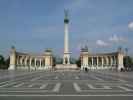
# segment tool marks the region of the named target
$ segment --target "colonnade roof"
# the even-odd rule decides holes
[[[17,55],[28,56],[36,56],[43,57],[45,55],[43,54],[39,53],[41,54],[37,53],[39,54],[35,53],[37,54],[33,53],[28,53],[16,52]]]
[[[112,52],[110,53],[102,53],[90,54],[88,55],[100,56],[105,56],[108,55],[106,56],[116,55],[119,53],[117,52]]]
[[[85,52],[86,53],[82,52],[81,55],[84,54],[84,55],[93,56],[114,56],[118,54],[118,52],[105,53],[93,53],[93,54]]]

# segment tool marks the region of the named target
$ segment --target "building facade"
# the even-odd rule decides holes
[[[53,61],[52,51],[51,50],[47,50],[43,53],[45,54],[35,54],[25,53],[17,52],[15,48],[13,47],[11,48],[10,57],[10,63],[9,70],[17,70],[21,69],[30,70],[41,70],[52,69]]]
[[[91,70],[92,68],[92,70],[97,69],[106,69],[115,70],[119,70],[124,69],[123,60],[124,56],[124,52],[123,54],[122,50],[119,50],[115,52],[110,53],[106,53],[92,54],[88,52],[88,48],[86,47],[84,48],[82,48],[81,51],[80,56],[81,66],[81,70],[85,70],[86,68]]]
[[[44,50],[46,51],[42,54],[37,54],[25,53],[17,52],[15,48],[13,47],[11,48],[10,57],[10,63],[9,70],[27,70],[44,70],[61,69],[67,70],[70,69],[77,69],[76,64],[75,64],[63,65],[65,64],[53,66],[53,55],[51,50]],[[81,70],[85,70],[86,68],[90,70],[108,69],[113,70],[122,70],[120,69],[124,68],[123,62],[124,54],[121,50],[115,51],[117,52],[107,53],[101,53],[95,54],[89,53],[87,48],[82,48],[80,54]]]

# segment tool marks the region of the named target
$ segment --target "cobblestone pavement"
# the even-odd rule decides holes
[[[79,100],[83,99],[88,100],[89,98],[92,99],[97,100],[105,98],[108,99],[112,100],[112,98],[115,99],[121,98],[121,100],[128,100],[133,98],[133,73],[131,72],[122,73],[118,72],[106,71],[90,71],[86,73],[87,72],[79,71],[29,71],[31,72],[25,71],[0,71],[0,100],[9,100],[7,99],[14,100],[22,99],[33,100],[38,98],[41,99],[50,99],[59,100],[72,99]]]

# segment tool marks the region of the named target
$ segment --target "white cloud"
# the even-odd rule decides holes
[[[133,22],[131,22],[128,24],[128,28],[131,30],[133,30]]]
[[[119,37],[115,34],[109,38],[110,41],[115,42],[126,42],[127,40],[127,39],[123,37]]]
[[[108,46],[110,45],[102,40],[97,40],[96,43],[98,46],[102,46],[103,47]]]

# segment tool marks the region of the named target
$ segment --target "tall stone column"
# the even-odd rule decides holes
[[[67,11],[65,11],[65,15],[64,24],[64,53],[63,60],[63,64],[70,64],[70,58],[69,45],[69,38],[68,25],[69,22],[68,15]]]
[[[24,56],[22,56],[21,60],[21,64],[23,68],[24,66]]]
[[[111,55],[110,57],[111,63],[111,68],[113,64],[113,60]]]
[[[36,63],[37,59],[35,57],[35,71],[37,67]]]
[[[29,66],[31,67],[32,58],[30,58],[30,65]]]
[[[109,63],[108,56],[106,56],[106,65],[108,68]]]
[[[50,58],[50,67],[52,65],[51,56],[50,56],[49,60]]]
[[[93,66],[93,57],[91,58],[92,60],[91,59],[92,62],[92,68]]]
[[[29,70],[31,70],[32,66],[32,57],[30,57],[30,59]]]
[[[114,64],[117,65],[117,58],[118,57],[114,56]]]
[[[113,56],[111,56],[111,67],[112,71],[114,67],[113,64]]]
[[[83,69],[88,68],[88,51],[84,52],[81,52],[81,56],[82,60],[81,70],[85,70]]]
[[[97,69],[99,66],[98,67],[99,62],[99,58],[97,57],[96,56],[97,60]]]
[[[103,69],[103,57],[101,57],[101,61],[102,63],[101,64]]]
[[[27,65],[27,61],[28,59],[26,55],[25,60],[25,67],[29,66]]]
[[[118,52],[117,57],[117,64],[118,68],[116,68],[120,71],[123,67],[124,69],[123,60],[124,54],[122,52]]]
[[[20,58],[20,64],[22,67],[22,55]]]
[[[15,70],[16,66],[16,51],[15,47],[13,47],[11,48],[10,57],[10,65],[8,69],[11,70]]]
[[[40,66],[41,68],[41,64],[42,60],[40,58]]]
[[[19,66],[19,56],[17,56],[16,59],[16,66]]]

